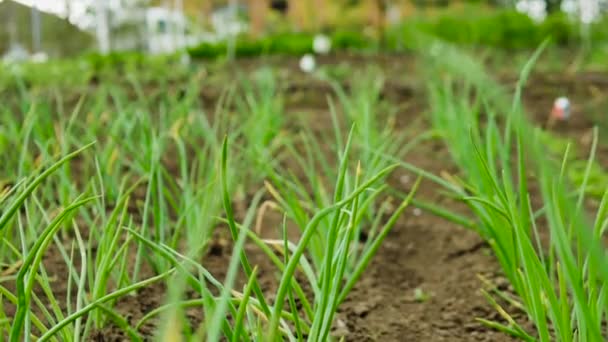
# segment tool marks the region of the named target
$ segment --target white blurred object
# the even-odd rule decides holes
[[[318,54],[328,54],[331,49],[331,41],[328,36],[321,34],[319,34],[314,37],[313,44],[313,51]]]
[[[300,60],[299,66],[302,71],[308,73],[314,71],[316,64],[314,56],[310,54],[305,54]]]
[[[544,0],[519,0],[516,4],[517,11],[527,14],[529,17],[538,22],[540,22],[544,20],[547,14],[546,11],[546,4]]]
[[[562,108],[568,107],[570,106],[570,102],[568,98],[564,96],[563,96],[561,97],[560,97],[555,100],[555,104],[561,107]]]
[[[213,30],[213,40],[223,40],[231,38],[247,31],[248,27],[248,23],[242,19],[242,12],[245,10],[241,7],[237,6],[236,10],[229,5],[215,10],[211,15],[211,23]]]
[[[608,4],[605,0],[563,0],[561,4],[561,10],[573,17],[578,17],[583,24],[589,24],[597,20],[605,9],[606,4]]]
[[[149,52],[155,54],[170,53],[193,44],[197,40],[191,36],[184,33],[188,23],[187,18],[181,11],[163,7],[150,7],[145,10],[145,20],[147,44],[147,48]],[[179,39],[175,38],[179,35]]]
[[[2,57],[3,61],[9,63],[23,62],[29,59],[29,53],[22,45],[18,44],[13,44],[9,49]]]
[[[561,4],[561,8],[560,9],[565,12],[572,15],[572,14],[576,13],[578,8],[577,1],[578,0],[563,0]]]
[[[414,208],[413,211],[414,216],[421,216],[422,212],[423,211],[419,208]]]
[[[48,56],[46,53],[42,52],[38,52],[33,54],[30,56],[30,61],[34,63],[44,63],[48,61]]]
[[[396,25],[400,23],[402,18],[401,8],[395,4],[390,4],[388,9],[386,12],[386,18],[387,22],[391,25]]]
[[[599,4],[597,0],[579,0],[580,12],[580,16],[581,22],[585,24],[589,24],[597,20],[599,16]]]
[[[189,66],[191,62],[191,59],[189,54],[185,52],[181,54],[180,59],[180,64],[184,66]]]

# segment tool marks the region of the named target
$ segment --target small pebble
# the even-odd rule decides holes
[[[353,312],[358,316],[363,317],[367,315],[372,308],[372,304],[370,303],[363,302],[356,304],[353,309]]]
[[[422,212],[423,211],[419,208],[414,208],[413,211],[414,216],[421,216]]]

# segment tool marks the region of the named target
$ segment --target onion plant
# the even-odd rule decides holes
[[[443,63],[443,58],[432,59],[441,73],[431,74],[428,88],[433,126],[440,131],[461,173],[444,179],[427,174],[410,165],[402,165],[425,175],[449,189],[469,206],[477,221],[472,226],[490,245],[504,273],[513,287],[515,293],[507,293],[491,286],[487,289],[488,297],[503,319],[503,323],[479,319],[484,323],[526,341],[598,341],[606,339],[605,331],[608,261],[602,241],[608,222],[606,206],[608,195],[604,193],[600,206],[594,213],[587,211],[585,204],[586,188],[596,148],[596,139],[593,144],[582,183],[574,188],[565,176],[569,167],[568,147],[561,159],[552,158],[540,131],[527,120],[521,101],[525,83],[540,50],[524,65],[511,105],[505,97],[506,91],[482,73],[482,69],[449,47],[441,45],[437,48],[451,52],[437,55],[453,57],[449,62]],[[534,330],[526,330],[524,320],[533,323]]]
[[[328,340],[336,313],[411,200],[418,183],[401,203],[389,210],[386,179],[396,166],[366,151],[373,150],[403,156],[390,142],[405,140],[391,129],[373,124],[378,97],[377,91],[367,94],[363,87],[350,95],[339,95],[342,106],[349,109],[347,124],[355,127],[346,139],[334,103],[330,103],[335,136],[327,140],[304,130],[289,138],[283,90],[273,69],[261,69],[250,79],[226,86],[212,108],[200,95],[211,80],[195,75],[171,84],[174,75],[160,75],[125,65],[119,72],[85,67],[69,77],[74,83],[58,81],[43,85],[44,77],[55,77],[70,70],[58,66],[31,76],[27,68],[0,80],[0,87],[19,95],[0,102],[0,266],[0,336],[8,336],[10,340],[71,341],[86,340],[110,327],[121,330],[132,341],[147,340],[142,327],[154,321],[156,340],[231,341],[280,340]],[[147,287],[167,288],[157,306],[134,321],[128,317],[122,302]],[[208,250],[214,234],[230,234],[229,257],[225,279],[219,279],[207,268]],[[259,248],[278,274],[274,296],[259,283],[260,266],[253,264],[247,245]],[[277,209],[284,221],[270,228],[262,216],[265,205]],[[296,178],[282,162],[289,157],[306,172],[304,179]],[[49,253],[67,272],[59,275],[44,262]],[[200,315],[201,323],[188,319],[187,311],[195,308]],[[259,232],[276,230],[281,238],[271,239]],[[353,111],[357,102],[366,105],[364,112]],[[368,231],[368,241],[361,243],[361,231]],[[328,152],[323,146],[337,146]]]

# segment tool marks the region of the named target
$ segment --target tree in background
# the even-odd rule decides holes
[[[562,0],[545,0],[546,6],[546,10],[547,14],[553,13],[561,10]]]
[[[250,21],[250,31],[252,35],[257,36],[261,34],[264,30],[264,20],[267,14],[268,10],[268,3],[264,0],[248,0],[249,13]]]
[[[73,56],[88,50],[94,46],[95,39],[91,34],[84,32],[64,18],[51,14],[43,12],[39,12],[39,19],[37,24],[32,25],[32,9],[26,6],[16,2],[6,0],[0,2],[0,55],[4,54],[9,49],[11,44],[17,44],[23,47],[30,53],[38,51],[42,51],[53,57]],[[40,32],[44,33],[39,41],[40,45],[36,46],[37,35],[31,29],[37,30],[37,25],[40,27]]]

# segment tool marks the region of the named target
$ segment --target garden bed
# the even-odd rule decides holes
[[[480,276],[506,291],[510,289],[489,247],[476,233],[411,205],[406,209],[390,232],[365,272],[337,311],[332,330],[333,336],[344,336],[346,341],[512,341],[511,337],[482,325],[476,318],[504,322],[480,291],[484,286]],[[374,64],[385,78],[375,117],[383,127],[392,120],[384,111],[394,111],[393,129],[413,138],[431,128],[427,116],[426,91],[417,74],[415,61],[395,57],[356,57],[341,61],[345,78],[351,79],[343,84],[347,91],[354,86],[352,76]],[[582,147],[589,146],[588,135],[593,124],[602,124],[599,113],[604,100],[600,95],[608,90],[608,74],[576,74],[557,78],[545,75],[533,75],[523,100],[529,112],[539,125],[543,123],[556,96],[569,95],[574,105],[572,120],[555,127],[555,134],[580,142]],[[272,62],[279,76],[278,88],[284,101],[282,134],[296,136],[308,127],[333,166],[338,164],[333,150],[335,129],[327,102],[333,90],[329,84],[297,70],[297,61],[290,59]],[[121,297],[113,309],[131,325],[167,301],[167,286],[161,281]],[[425,139],[403,156],[404,160],[436,175],[458,173],[443,142],[438,139]],[[229,70],[216,67],[207,71],[208,80],[197,95],[209,114],[218,105],[228,80],[241,70],[246,76],[269,61],[252,59],[238,62]],[[233,246],[227,225],[220,224],[215,230],[207,252],[199,262],[216,278],[222,282],[226,276]],[[44,258],[44,265],[57,303],[66,303],[69,297],[66,276],[70,271],[57,247],[50,247]],[[277,288],[279,275],[273,264],[254,242],[246,242],[244,249],[252,266],[258,266],[258,281],[264,294],[272,300]],[[469,216],[467,207],[445,194],[438,186],[424,179],[414,197]],[[270,209],[260,216],[259,237],[280,239],[283,216],[280,211]],[[244,220],[256,190],[264,186],[262,181],[247,185],[232,201],[237,221]],[[388,181],[393,191],[387,197],[395,196],[397,190],[406,193],[412,190],[417,176],[398,167],[391,175]],[[123,341],[129,338],[124,329],[110,323],[107,327],[93,330],[87,339],[97,341]],[[161,158],[164,166],[176,179],[181,176],[174,145],[170,145]],[[146,201],[145,187],[134,192],[130,201],[135,222],[143,220],[141,203]],[[162,321],[156,316],[141,326],[138,332],[144,339],[151,338]],[[305,176],[295,160],[285,157],[280,164],[304,181]],[[203,320],[202,309],[194,307],[186,310],[186,317],[194,328]],[[600,144],[598,159],[603,167],[608,167],[608,148]],[[170,84],[177,91],[187,91],[189,79],[183,79]],[[74,243],[74,234],[63,234],[62,242],[68,252]],[[286,228],[292,241],[299,237],[301,232],[290,222]],[[342,133],[348,131],[344,110],[337,110]],[[141,278],[157,275],[151,267],[145,266],[140,269]],[[237,278],[235,289],[241,289],[248,281],[241,273]],[[149,94],[157,94],[156,84],[145,84],[143,90]],[[86,240],[94,227],[82,225],[82,236]],[[19,269],[8,267],[1,274],[5,277],[11,277]],[[187,152],[197,148],[199,141],[187,141]],[[137,257],[134,249],[129,249],[128,259],[134,262]],[[5,308],[9,318],[15,309],[8,303]],[[79,170],[79,161],[74,161],[71,170]],[[196,298],[196,293],[190,289],[186,297]],[[232,143],[238,148],[248,147],[238,141]],[[265,193],[263,201],[272,201],[273,197]],[[4,284],[9,291],[14,291],[14,284]],[[337,61],[329,59],[323,63],[337,65]],[[96,82],[87,91],[98,91]],[[395,208],[401,199],[396,197],[392,201]],[[512,80],[504,80],[504,84],[511,85]],[[295,148],[304,151],[303,147],[296,144]],[[72,171],[77,183],[79,175]],[[391,215],[385,212],[384,222]],[[303,286],[309,296],[312,291]],[[519,317],[525,326],[527,320]],[[186,241],[178,243],[185,247]]]

